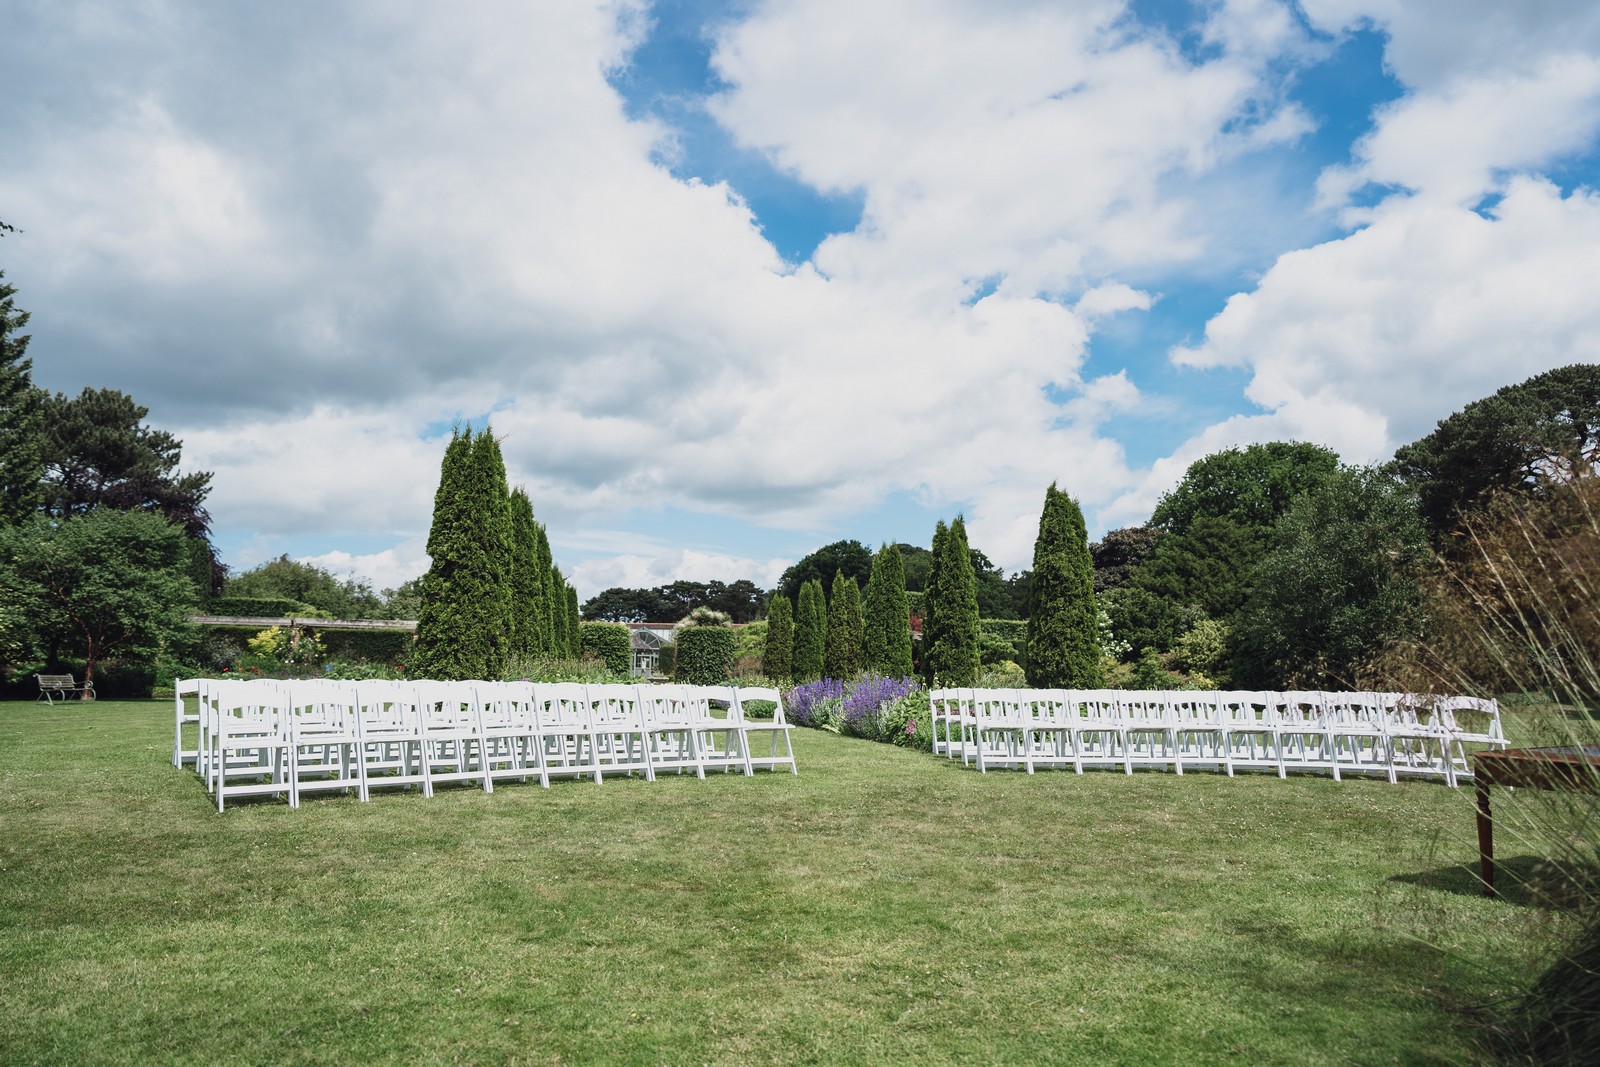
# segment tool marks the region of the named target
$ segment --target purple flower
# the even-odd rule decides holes
[[[830,700],[841,700],[845,694],[844,684],[841,680],[826,678],[797,686],[784,696],[784,704],[787,717],[793,723],[804,726],[817,726],[816,714],[821,705]]]
[[[846,723],[852,726],[860,726],[865,719],[878,715],[885,706],[911,694],[919,687],[917,681],[909,677],[895,678],[869,674],[861,678],[844,700],[843,717]]]

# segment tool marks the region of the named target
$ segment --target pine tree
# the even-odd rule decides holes
[[[1046,494],[1033,558],[1033,581],[1029,602],[1027,674],[1029,685],[1040,688],[1096,688],[1102,684],[1097,609],[1093,586],[1093,565],[1089,551],[1085,523],[1079,505],[1052,483]]]
[[[976,681],[979,665],[979,619],[976,578],[972,565],[963,516],[957,516],[942,539],[935,535],[940,551],[931,576],[927,596],[934,625],[932,633],[925,630],[925,639],[928,643],[927,659],[934,684],[941,686],[970,686]]]
[[[820,580],[814,578],[801,586],[795,619],[792,665],[794,680],[798,682],[812,681],[822,677],[826,637],[826,609]]]
[[[831,597],[828,604],[824,664],[824,676],[839,679],[854,679],[860,672],[863,629],[860,595],[856,579],[837,572],[834,578]]]
[[[18,333],[28,323],[29,313],[15,309],[13,299],[15,289],[4,282],[4,274],[0,271],[0,525],[19,525],[35,514],[42,500],[40,486],[44,471],[43,460],[44,425],[42,413],[46,394],[32,384],[31,361],[24,356],[30,337]]]
[[[511,651],[513,655],[525,657],[541,654],[546,646],[548,596],[545,587],[549,570],[548,564],[544,563],[539,548],[539,534],[530,499],[521,487],[511,493],[513,545],[511,579],[513,605]]]
[[[777,682],[787,681],[792,673],[794,629],[793,609],[788,599],[780,592],[773,592],[769,606],[767,638],[763,658],[763,672],[767,678]]]
[[[903,560],[897,545],[884,545],[874,559],[863,605],[863,668],[894,677],[908,677],[913,671],[912,644]]]

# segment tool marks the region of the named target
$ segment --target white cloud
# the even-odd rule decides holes
[[[1593,360],[1600,349],[1600,306],[1594,299],[1594,279],[1600,278],[1600,194],[1584,190],[1565,197],[1546,181],[1515,179],[1490,219],[1456,206],[1398,198],[1384,205],[1370,226],[1341,240],[1283,255],[1252,293],[1235,295],[1207,327],[1201,344],[1172,353],[1181,366],[1247,368],[1253,375],[1247,394],[1268,414],[1240,417],[1210,431],[1211,439],[1260,440],[1268,427],[1272,436],[1311,439],[1335,448],[1351,461],[1385,460],[1397,446],[1427,433],[1437,419],[1502,386],[1558,366]]]

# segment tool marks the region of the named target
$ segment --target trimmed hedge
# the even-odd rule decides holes
[[[600,658],[609,672],[620,675],[629,675],[632,665],[631,632],[625,624],[611,622],[585,622],[579,624],[582,653],[595,655]]]
[[[325,649],[328,659],[390,664],[408,662],[413,644],[413,632],[404,630],[363,630],[319,629],[312,626]]]
[[[293,617],[300,618],[328,617],[326,613],[302,602],[287,598],[220,596],[212,598],[208,607],[208,615],[253,618]]]
[[[676,638],[676,663],[675,680],[681,684],[700,685],[715,685],[725,683],[732,673],[736,641],[733,628],[720,626],[690,627],[680,630]]]

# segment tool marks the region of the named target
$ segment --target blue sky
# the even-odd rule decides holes
[[[389,586],[419,573],[438,461],[452,422],[491,423],[581,593],[688,578],[771,581],[805,551],[839,538],[926,543],[936,519],[965,512],[976,543],[1009,570],[1027,566],[1044,487],[1055,480],[1083,502],[1093,533],[1141,521],[1192,460],[1223,447],[1276,439],[1317,440],[1354,463],[1379,461],[1472,398],[1600,351],[1600,16],[1586,5],[1475,0],[976,1],[715,0],[361,5],[337,2],[222,8],[189,0],[20,0],[0,41],[0,216],[25,231],[0,240],[0,266],[31,313],[36,379],[51,389],[124,388],[185,441],[188,465],[214,471],[217,542],[238,570],[284,552]]]

